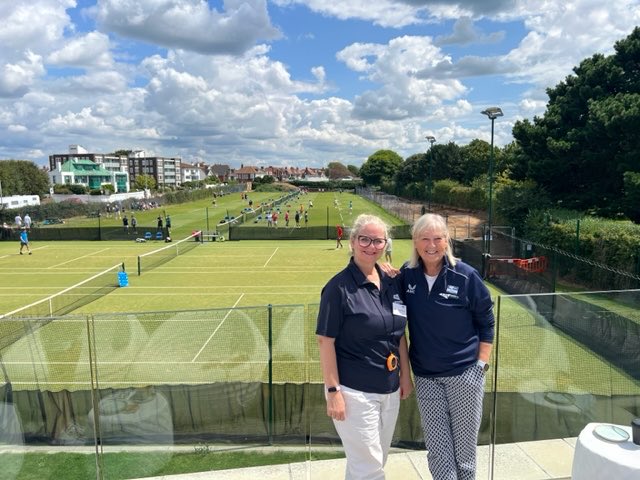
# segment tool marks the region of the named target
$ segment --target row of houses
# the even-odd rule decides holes
[[[157,185],[163,187],[177,187],[187,182],[200,181],[212,176],[223,182],[235,180],[241,183],[249,183],[265,176],[272,176],[278,181],[284,181],[304,179],[309,180],[325,180],[323,169],[291,167],[264,167],[242,166],[236,170],[225,164],[207,164],[203,162],[193,164],[185,163],[178,157],[147,156],[143,150],[133,151],[125,155],[92,153],[79,145],[70,145],[68,153],[49,155],[49,177],[52,184],[80,184],[92,189],[97,189],[106,184],[112,184],[117,192],[129,192],[139,175],[146,175],[154,178]]]

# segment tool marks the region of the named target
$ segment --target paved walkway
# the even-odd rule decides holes
[[[572,462],[576,438],[560,439],[499,445],[494,449],[495,464],[493,480],[570,480]],[[345,459],[297,463],[270,466],[155,477],[149,477],[144,480],[316,480],[344,480]],[[426,452],[399,450],[391,454],[385,470],[387,480],[433,480],[426,466]],[[477,480],[490,480],[490,446],[481,446],[478,450],[478,459]]]

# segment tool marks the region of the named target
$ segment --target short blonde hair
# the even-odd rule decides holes
[[[354,221],[350,231],[349,238],[350,248],[351,250],[351,241],[357,238],[357,237],[365,227],[372,224],[381,227],[384,233],[384,237],[385,239],[389,238],[389,227],[382,219],[377,216],[369,214],[360,214]]]
[[[424,231],[434,231],[441,232],[445,239],[446,243],[446,247],[445,254],[451,266],[456,266],[457,260],[453,255],[453,249],[448,227],[445,218],[437,214],[426,213],[417,219],[412,228],[412,238],[414,245],[408,265],[411,269],[419,266],[420,257],[415,247],[415,242]]]

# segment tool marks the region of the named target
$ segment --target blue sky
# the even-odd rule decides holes
[[[615,42],[627,36],[640,21],[640,0],[563,0],[372,0],[270,0],[31,0],[27,2],[0,1],[0,159],[28,159],[45,166],[49,154],[66,152],[70,144],[80,144],[91,152],[108,153],[118,149],[142,149],[153,155],[181,157],[185,162],[227,163],[231,165],[324,166],[333,161],[359,166],[378,149],[392,149],[405,158],[429,148],[424,136],[433,134],[439,143],[455,142],[463,146],[476,138],[490,140],[490,123],[480,112],[490,106],[500,106],[506,115],[496,121],[495,141],[500,146],[512,142],[511,131],[516,121],[544,113],[547,98],[545,90],[563,80],[581,60],[596,53],[611,54]]]

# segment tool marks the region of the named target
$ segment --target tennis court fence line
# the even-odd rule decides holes
[[[203,243],[203,238],[202,231],[195,231],[189,236],[181,240],[161,248],[138,256],[137,259],[137,270],[139,277],[143,271],[147,271],[157,267],[180,255],[184,254]]]

